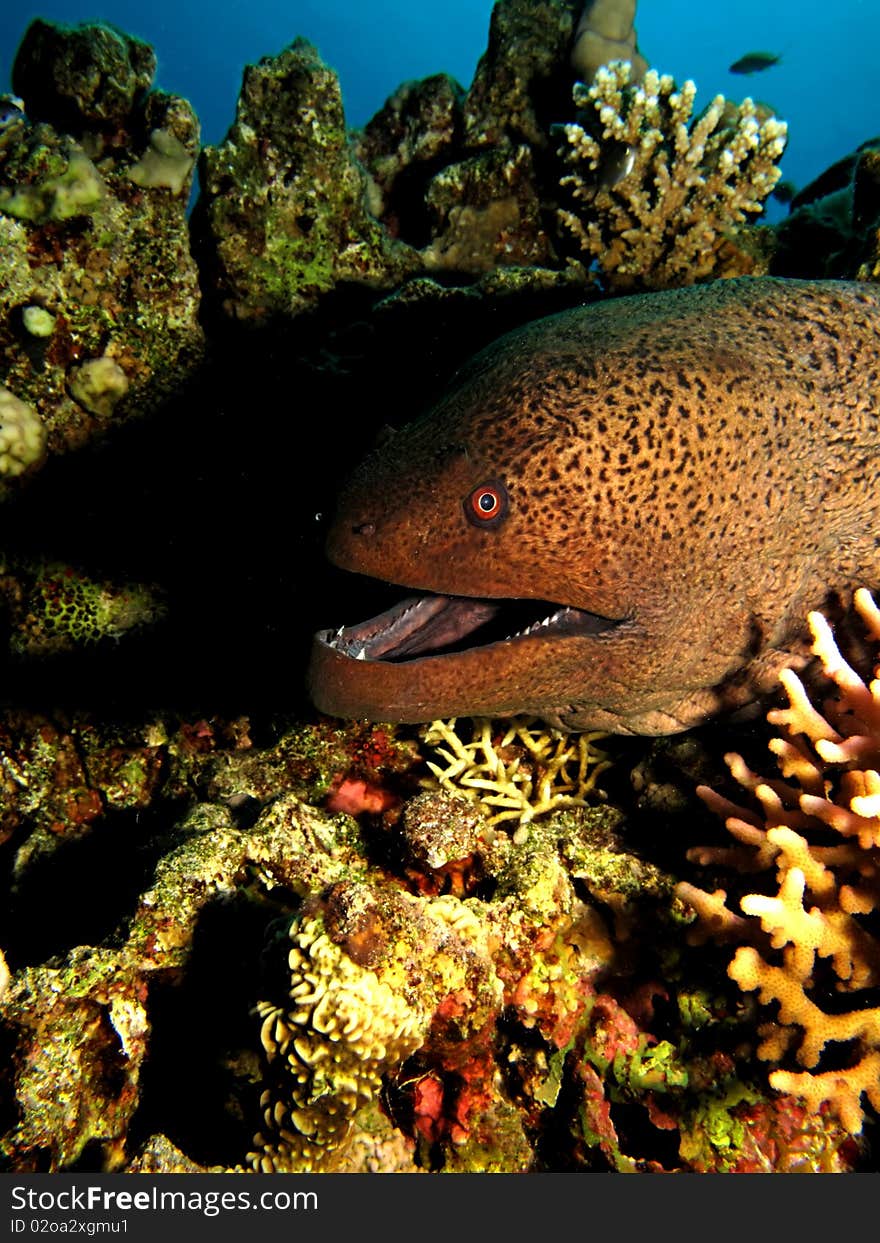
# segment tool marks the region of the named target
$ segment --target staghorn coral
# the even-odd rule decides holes
[[[526,715],[504,723],[500,732],[488,718],[470,718],[471,740],[465,743],[457,730],[457,720],[435,720],[422,731],[422,738],[445,763],[426,762],[440,787],[463,793],[490,813],[490,825],[513,819],[521,826],[552,811],[586,805],[586,796],[595,790],[597,777],[610,766],[610,760],[592,744],[606,735],[597,732],[572,734],[549,727]]]
[[[690,284],[713,277],[765,272],[761,257],[750,254],[739,229],[749,215],[757,214],[781,175],[777,163],[785,148],[787,126],[773,115],[761,117],[758,108],[749,97],[736,108],[719,95],[697,118],[692,117],[696,86],[688,80],[678,89],[671,77],[649,70],[640,86],[632,84],[630,64],[615,62],[599,69],[591,86],[575,84],[574,100],[582,111],[577,122],[560,127],[565,139],[559,153],[571,170],[560,181],[571,193],[577,210],[558,208],[562,229],[573,236],[583,256],[598,263],[611,289],[655,289]]]
[[[745,992],[757,991],[762,1004],[778,1003],[778,1020],[761,1028],[760,1058],[777,1063],[793,1052],[803,1071],[773,1070],[770,1085],[804,1100],[814,1113],[826,1105],[853,1135],[862,1130],[862,1097],[880,1109],[880,1006],[866,1006],[860,994],[880,984],[880,942],[868,918],[880,905],[880,664],[870,685],[843,659],[826,617],[814,611],[809,616],[814,652],[836,691],[817,707],[793,669],[780,674],[790,705],[767,714],[781,734],[769,742],[783,779],[763,780],[737,754],[726,757],[733,775],[756,799],[761,810],[744,810],[704,786],[699,790],[706,803],[723,817],[738,845],[731,848],[698,848],[689,855],[700,864],[724,864],[749,873],[776,867],[777,894],[749,893],[739,901],[746,920],[728,909],[724,889],[708,894],[687,883],[678,887],[679,895],[699,912],[695,940],[709,936],[752,943],[739,946],[727,972]],[[855,592],[854,604],[873,644],[880,644],[880,611],[866,589]],[[828,1002],[829,990],[854,995],[850,1009]],[[822,1069],[822,1057],[835,1056],[831,1068]]]

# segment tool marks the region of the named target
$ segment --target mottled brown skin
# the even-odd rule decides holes
[[[880,387],[880,290],[861,284],[744,278],[675,291],[611,300],[538,321],[498,341],[472,363],[462,382],[435,410],[398,433],[364,463],[343,495],[328,546],[331,559],[345,568],[430,592],[479,597],[530,597],[568,604],[620,622],[602,634],[527,639],[398,663],[351,659],[316,641],[309,682],[316,705],[334,715],[406,722],[466,715],[502,716],[524,711],[572,727],[650,734],[676,732],[773,688],[780,667],[805,663],[806,611],[845,605],[856,585],[880,586]],[[477,529],[463,518],[463,498],[491,477],[506,481],[510,512],[495,530]]]

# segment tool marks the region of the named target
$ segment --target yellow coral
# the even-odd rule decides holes
[[[793,1050],[804,1072],[777,1069],[769,1076],[772,1087],[804,1098],[814,1110],[826,1103],[853,1134],[862,1129],[862,1096],[880,1110],[880,1007],[823,1010],[820,989],[833,982],[838,992],[855,993],[880,985],[880,940],[860,918],[880,908],[880,662],[869,684],[843,659],[826,618],[815,612],[809,615],[814,652],[836,691],[818,707],[793,669],[780,675],[790,704],[767,714],[782,734],[769,742],[784,779],[764,780],[750,771],[739,756],[726,757],[735,776],[758,800],[760,812],[739,808],[705,787],[699,791],[709,806],[722,814],[740,845],[732,849],[699,848],[689,856],[700,863],[726,864],[750,871],[776,866],[777,894],[748,894],[740,900],[747,921],[726,909],[724,890],[710,895],[689,885],[679,885],[679,895],[697,910],[702,931],[728,939],[752,941],[736,950],[728,972],[744,991],[757,991],[762,1004],[778,1003],[778,1022],[762,1026],[758,1056],[776,1063]],[[856,591],[854,604],[874,645],[880,643],[880,611],[867,590]],[[847,1050],[846,1069],[816,1070],[827,1047],[833,1043]]]
[[[631,66],[626,62],[614,62],[599,69],[590,87],[578,82],[573,93],[583,121],[560,127],[566,140],[559,153],[573,171],[561,179],[579,206],[576,212],[560,207],[557,217],[589,260],[595,260],[613,288],[669,288],[715,277],[757,272],[761,262],[730,245],[730,238],[750,214],[758,213],[781,175],[776,163],[786,147],[787,125],[772,115],[760,119],[758,106],[748,97],[737,109],[720,95],[696,118],[692,118],[696,87],[691,80],[677,88],[672,78],[649,69],[641,85],[631,84]]]
[[[321,916],[291,924],[289,1008],[261,1001],[256,1009],[262,1019],[261,1040],[270,1065],[278,1059],[285,1061],[289,1096],[266,1090],[261,1098],[266,1133],[254,1137],[260,1150],[249,1158],[257,1170],[312,1168],[320,1163],[321,1157],[344,1139],[356,1110],[375,1095],[386,1067],[401,1060],[421,1044],[427,1024],[426,1017],[415,1010],[373,971],[358,965],[326,934]]]
[[[297,915],[289,926],[288,978],[283,999],[258,1002],[267,1086],[262,1096],[263,1127],[247,1160],[257,1172],[301,1172],[334,1169],[356,1113],[376,1097],[383,1077],[394,1075],[405,1058],[422,1046],[443,999],[470,998],[467,1014],[457,1014],[455,1031],[462,1042],[500,1013],[504,989],[491,961],[492,929],[467,904],[448,894],[422,902],[393,888],[386,892],[358,883],[342,883],[328,890],[326,907]]]
[[[434,748],[442,763],[426,761],[438,785],[462,794],[485,809],[500,809],[490,814],[490,825],[513,819],[523,827],[536,817],[560,809],[585,805],[600,773],[611,765],[606,755],[593,745],[604,733],[570,734],[550,728],[531,717],[522,716],[503,723],[502,732],[487,718],[470,718],[471,739],[465,742],[460,735],[457,719],[433,721],[422,733],[423,741]]]

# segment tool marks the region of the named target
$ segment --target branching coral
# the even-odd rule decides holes
[[[709,895],[687,884],[679,886],[679,895],[693,906],[710,934],[752,943],[738,947],[728,972],[744,991],[756,991],[762,1003],[778,1002],[778,1022],[761,1027],[760,1058],[777,1063],[793,1050],[804,1071],[775,1070],[770,1077],[772,1087],[804,1099],[814,1111],[826,1103],[852,1134],[863,1125],[862,1097],[880,1109],[880,1006],[867,1007],[859,996],[850,1011],[827,1001],[831,985],[837,993],[861,993],[880,984],[880,941],[867,918],[880,907],[880,659],[870,685],[843,659],[826,618],[815,612],[809,615],[814,652],[837,691],[817,708],[793,669],[780,674],[790,705],[767,714],[781,735],[769,742],[784,779],[762,780],[736,754],[726,757],[734,776],[758,800],[760,811],[742,809],[705,787],[699,791],[709,807],[721,814],[739,845],[729,849],[699,848],[690,857],[701,864],[727,864],[748,872],[776,866],[777,894],[749,894],[740,901],[746,920],[727,910],[724,890]],[[880,610],[865,589],[855,593],[855,606],[873,644],[880,645]],[[820,1070],[820,1061],[838,1047],[832,1067]]]
[[[437,782],[443,787],[460,793],[490,809],[500,809],[490,815],[490,824],[512,819],[522,825],[553,810],[587,805],[586,796],[594,790],[598,776],[611,764],[604,753],[593,746],[602,733],[567,734],[540,724],[532,717],[519,717],[506,724],[499,739],[489,718],[471,719],[472,740],[464,742],[457,729],[457,720],[432,722],[423,732],[423,740],[435,749],[443,764],[426,761]]]
[[[678,89],[671,77],[649,69],[641,85],[632,84],[629,63],[616,61],[599,69],[591,85],[575,84],[574,100],[581,110],[577,122],[560,127],[566,139],[559,153],[571,170],[560,183],[570,191],[579,210],[557,209],[560,223],[574,238],[585,257],[598,263],[612,288],[665,288],[694,283],[712,277],[755,272],[755,257],[735,252],[728,239],[748,217],[759,211],[781,175],[777,163],[786,145],[787,125],[772,115],[760,120],[758,107],[748,98],[737,108],[718,95],[697,118],[692,117],[696,86],[688,80]]]

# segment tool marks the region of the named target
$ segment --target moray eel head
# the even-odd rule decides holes
[[[412,722],[477,712],[499,716],[532,709],[553,720],[564,715],[567,704],[554,698],[562,670],[579,666],[578,640],[625,625],[626,618],[596,611],[599,600],[577,591],[561,548],[554,574],[549,552],[531,520],[528,493],[517,467],[500,449],[482,446],[476,434],[458,421],[455,438],[438,445],[431,425],[416,424],[397,433],[384,449],[366,461],[342,495],[328,542],[328,555],[337,565],[409,589],[403,599],[374,618],[316,634],[310,676],[312,695],[320,707],[334,715]],[[519,555],[543,561],[543,571],[525,583],[507,551],[513,540]],[[543,453],[549,473],[556,441],[550,430],[523,446],[527,458]],[[449,433],[454,411],[446,408],[441,421]]]
[[[859,377],[877,363],[880,322],[876,294],[848,286],[760,278],[609,301],[537,321],[506,336],[476,357],[437,408],[398,431],[360,466],[342,494],[328,541],[328,557],[341,568],[399,587],[401,600],[378,616],[315,635],[308,679],[313,702],[332,716],[412,723],[460,715],[507,716],[526,711],[556,725],[656,735],[684,729],[774,688],[780,666],[805,662],[805,611],[824,605],[830,588],[842,597],[859,575],[876,583],[878,552],[872,539],[877,495],[876,411]],[[819,541],[809,514],[826,513]],[[853,431],[832,435],[838,418]]]
[[[570,413],[571,391],[583,378],[584,362],[549,348],[547,320],[486,350],[473,362],[452,394],[427,416],[397,432],[364,462],[341,495],[327,545],[329,558],[340,567],[402,587],[400,602],[374,618],[315,635],[309,678],[311,697],[322,710],[338,716],[410,723],[465,714],[501,716],[530,711],[558,724],[576,719],[579,711],[571,697],[586,663],[604,680],[613,679],[616,659],[596,642],[614,632],[623,646],[634,627],[627,571],[613,565],[615,550],[606,543],[585,549],[582,528],[584,499],[576,475],[583,469],[584,440]],[[594,718],[610,722],[615,713],[595,704]]]

